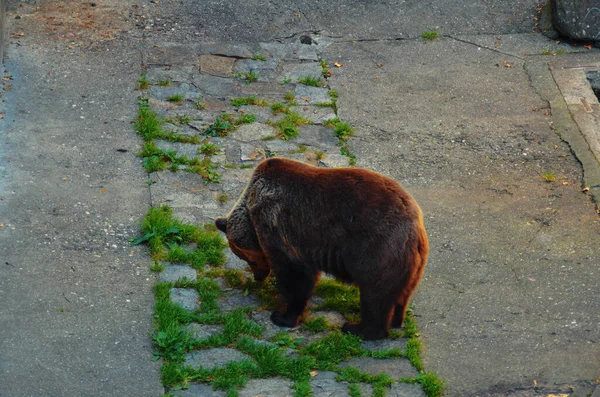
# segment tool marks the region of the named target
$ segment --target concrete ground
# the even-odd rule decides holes
[[[600,70],[599,50],[557,43],[536,32],[538,5],[537,1],[412,1],[364,2],[345,0],[333,4],[314,1],[238,2],[111,1],[81,4],[34,0],[8,3],[8,46],[5,52],[5,71],[0,139],[0,266],[0,325],[0,396],[161,395],[158,364],[151,361],[152,279],[145,250],[127,245],[149,204],[148,178],[134,154],[141,144],[130,126],[138,103],[135,85],[143,58],[155,46],[182,45],[194,49],[201,43],[295,41],[302,35],[312,35],[322,58],[339,63],[328,82],[339,94],[339,117],[355,126],[357,134],[350,143],[360,166],[376,169],[402,182],[415,195],[424,212],[431,243],[430,262],[413,303],[424,344],[424,367],[447,380],[449,396],[486,396],[591,395],[600,376],[600,224],[591,193],[597,192],[598,164],[581,135],[575,105],[563,99],[573,80],[560,75],[574,66]],[[419,38],[424,30],[436,30],[443,36],[431,42]],[[553,174],[557,181],[543,180]]]

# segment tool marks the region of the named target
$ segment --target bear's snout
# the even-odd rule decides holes
[[[253,270],[253,274],[255,279],[255,281],[261,282],[265,280],[268,277],[270,273],[270,269],[268,270]]]

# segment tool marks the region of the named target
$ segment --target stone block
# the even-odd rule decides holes
[[[307,106],[294,106],[290,107],[291,110],[299,114],[310,121],[315,124],[322,124],[329,120],[335,119],[336,115],[332,107],[326,107],[306,105]]]
[[[340,382],[336,381],[337,373],[328,371],[320,371],[316,376],[312,377],[310,381],[312,396],[315,397],[349,397],[350,395],[348,390],[349,384],[348,382]],[[372,386],[365,384],[359,384],[357,385],[361,392],[361,397],[367,397],[372,395]]]
[[[596,0],[552,0],[552,24],[555,30],[561,34],[572,39],[581,40],[589,40],[598,41],[600,38],[600,3]]]
[[[188,365],[197,368],[213,369],[227,365],[228,363],[246,360],[250,360],[249,356],[235,349],[229,348],[214,348],[190,353],[185,356],[185,365]]]
[[[309,86],[301,84],[297,84],[295,88],[294,93],[296,97],[296,101],[302,106],[307,104],[328,103],[328,104],[333,102],[329,94],[329,90],[326,88]]]
[[[181,95],[184,100],[198,100],[202,98],[201,92],[196,91],[193,87],[186,83],[180,83],[180,84],[168,86],[153,86],[150,90],[151,95],[158,100],[167,101],[169,97],[176,95]]]
[[[170,298],[172,302],[181,306],[185,309],[189,311],[193,311],[198,310],[200,306],[199,301],[199,292],[193,289],[183,288],[170,288]]]
[[[230,134],[231,138],[244,142],[262,141],[264,138],[271,137],[275,136],[276,132],[275,128],[269,125],[257,122],[253,122],[255,123],[241,125],[234,131]]]
[[[275,377],[277,378],[253,379],[247,382],[244,388],[240,389],[238,396],[241,397],[256,397],[260,396],[279,397],[293,397],[294,395],[293,385],[291,380],[285,378]]]
[[[172,151],[176,152],[179,157],[185,155],[189,158],[200,158],[205,157],[197,151],[201,145],[185,143],[165,141],[160,140],[155,142],[159,149]]]
[[[310,318],[319,317],[324,317],[328,324],[341,328],[341,327],[346,321],[345,317],[341,314],[337,312],[333,311],[316,311],[311,314]]]
[[[325,149],[337,149],[338,143],[338,139],[334,134],[334,129],[330,127],[315,125],[306,125],[298,127],[300,135],[294,140],[298,144],[320,148]]]
[[[284,79],[286,78],[291,79],[292,82],[297,82],[300,78],[312,77],[317,79],[322,78],[322,69],[319,63],[315,62],[309,62],[307,63],[287,63],[283,65],[283,69],[281,74]]]
[[[185,265],[180,265],[168,264],[163,272],[160,273],[159,280],[163,282],[177,282],[175,281],[186,279],[190,281],[196,281],[197,277],[197,273],[195,269]]]
[[[323,159],[319,160],[319,166],[331,168],[346,167],[350,165],[348,157],[345,156],[338,153],[327,153]]]
[[[228,249],[227,249],[225,253],[226,255],[226,260],[225,267],[226,269],[239,270],[246,270],[248,267],[248,263],[243,260],[239,258]]]
[[[235,64],[234,72],[235,76],[239,73],[246,75],[252,71],[258,76],[258,82],[277,82],[279,75],[277,72],[277,60],[272,58],[263,61],[259,60],[246,59],[240,60]]]
[[[223,333],[223,325],[211,325],[192,323],[184,327],[185,331],[190,333],[194,338],[199,339],[205,339],[217,334]]]
[[[230,57],[205,54],[206,55],[200,55],[199,61],[200,71],[201,73],[205,73],[213,76],[224,77],[230,77],[233,75],[234,67],[237,59]]]
[[[243,307],[248,307],[259,308],[260,304],[259,300],[255,296],[251,295],[247,295],[245,296],[240,293],[242,292],[238,290],[238,294],[227,296],[220,298],[217,302],[221,311],[227,312],[232,311],[238,308]]]
[[[155,83],[161,81],[169,80],[175,83],[189,82],[192,76],[193,72],[193,67],[189,66],[176,66],[168,68],[162,67],[158,67],[148,68],[146,72],[146,78],[151,82]]]

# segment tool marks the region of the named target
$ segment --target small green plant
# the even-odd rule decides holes
[[[156,83],[157,85],[165,87],[167,86],[171,86],[172,85],[172,81],[169,79],[164,79],[166,80],[161,80]]]
[[[232,126],[228,120],[231,118],[221,115],[216,118],[214,122],[207,127],[203,132],[204,135],[215,137],[223,137],[228,135],[229,130]]]
[[[231,103],[233,106],[238,107],[245,105],[249,105],[268,106],[268,104],[266,101],[262,100],[255,96],[252,96],[248,97],[243,97],[233,98],[231,99]]]
[[[542,56],[543,55],[553,55],[551,56],[561,55],[565,53],[566,52],[562,49],[558,49],[557,51],[553,52],[552,51],[548,49],[545,49],[541,51]]]
[[[241,73],[241,72],[236,75],[236,77],[242,78],[247,82],[245,83],[249,84],[256,81],[261,77],[252,70],[249,71],[249,72],[245,74]]]
[[[321,317],[317,317],[306,320],[303,324],[303,328],[310,331],[311,332],[316,333],[324,331],[328,329],[329,329],[329,325],[324,317],[320,316]]]
[[[184,98],[184,96],[183,95],[178,93],[179,94],[176,94],[168,96],[167,100],[170,102],[172,102],[180,104],[183,102]]]
[[[309,124],[312,123],[294,111],[287,110],[283,119],[277,122],[271,124],[277,128],[280,138],[287,140],[293,139],[299,135],[298,126]]]
[[[252,114],[241,114],[237,119],[233,120],[233,124],[235,125],[248,124],[254,123],[256,120],[256,115]]]
[[[189,116],[185,115],[183,115],[177,114],[175,120],[178,124],[186,124],[192,121],[192,120]]]
[[[315,151],[315,156],[316,160],[321,160],[325,158],[325,153],[322,151]]]
[[[227,202],[229,198],[227,193],[221,193],[217,195],[216,199],[219,203],[223,204]]]
[[[286,76],[282,80],[279,84],[282,85],[287,84],[292,82],[292,79],[291,78]]]
[[[298,83],[309,86],[318,87],[320,87],[324,85],[324,84],[321,77],[307,76],[302,78],[298,79]]]
[[[437,31],[433,30],[431,31],[423,31],[421,35],[422,38],[426,40],[434,40],[440,37]]]
[[[271,105],[271,109],[273,113],[273,115],[276,115],[282,113],[286,113],[289,109],[283,104],[279,102],[277,102]]]
[[[332,74],[329,68],[329,65],[327,61],[323,59],[320,62],[320,64],[322,72],[322,76],[325,78],[330,77]]]
[[[266,57],[264,55],[260,54],[257,54],[255,55],[250,59],[255,60],[266,61]]]
[[[555,182],[558,180],[553,171],[545,171],[541,176],[543,180],[549,183],[554,182]]]
[[[195,101],[194,104],[195,108],[199,110],[203,110],[206,109],[206,104],[202,101]]]
[[[221,148],[219,145],[212,143],[208,142],[201,145],[202,146],[198,149],[199,153],[209,156],[213,155],[219,152]]]
[[[136,85],[136,89],[141,90],[149,88],[150,84],[149,80],[147,80],[146,75],[147,74],[143,73],[142,74]]]

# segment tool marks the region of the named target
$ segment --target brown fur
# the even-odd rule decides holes
[[[249,263],[257,280],[264,280],[273,269],[282,294],[287,301],[285,312],[274,312],[270,318],[277,325],[291,327],[296,326],[310,298],[321,271],[328,273],[343,281],[359,286],[361,303],[361,324],[345,323],[343,330],[360,335],[367,339],[378,339],[386,337],[390,326],[401,326],[410,299],[422,275],[428,255],[428,242],[420,208],[412,197],[394,180],[372,171],[355,168],[328,169],[315,167],[284,158],[272,158],[263,161],[257,166],[245,191],[226,218],[220,217],[214,220],[219,229],[226,233],[230,247],[237,256]]]

